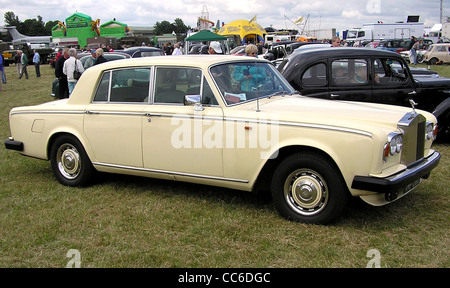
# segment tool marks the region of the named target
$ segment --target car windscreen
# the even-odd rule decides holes
[[[281,75],[272,64],[264,62],[254,61],[236,62],[217,65],[211,68],[210,72],[220,92],[222,97],[228,105],[232,105],[244,102],[256,100],[258,98],[268,97],[280,94],[291,94],[296,92],[285,79]]]

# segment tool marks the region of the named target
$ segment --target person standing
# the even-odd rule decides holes
[[[168,42],[166,46],[165,51],[166,55],[172,55],[173,49],[173,47],[172,47],[170,42]]]
[[[68,86],[69,92],[69,98],[75,87],[78,80],[74,78],[74,74],[75,70],[79,71],[81,73],[85,72],[81,62],[76,57],[77,53],[75,48],[70,48],[68,52],[69,56],[69,57],[64,63],[63,68],[63,72],[67,77]]]
[[[411,36],[411,39],[409,47],[410,55],[410,63],[415,64],[417,64],[417,53],[415,48],[414,47],[415,43],[417,42],[415,37],[413,36]]]
[[[210,45],[208,51],[209,54],[221,54],[223,53],[221,47],[220,43],[216,41],[212,41],[211,43],[210,41]]]
[[[339,36],[335,36],[332,38],[331,45],[332,43],[332,47],[339,47],[341,46],[341,42]]]
[[[61,57],[59,57],[55,64],[55,75],[57,78],[59,82],[59,99],[68,98],[69,94],[67,78],[63,71],[64,63],[69,57],[68,51],[69,49],[68,48],[64,48]]]
[[[104,50],[100,48],[98,49],[97,49],[95,53],[96,55],[96,60],[94,64],[92,65],[96,65],[107,62],[108,60],[103,56],[104,54]]]
[[[413,60],[413,64],[416,65],[417,65],[418,57],[417,58],[417,53],[420,47],[420,42],[416,40],[416,41],[412,47],[412,50],[416,51],[415,52],[415,56]]]
[[[0,69],[2,72],[2,83],[5,84],[6,84],[6,76],[3,63],[4,63],[4,58],[2,53],[1,55],[1,60],[0,60],[1,62]]]
[[[3,79],[4,72],[3,65],[3,57],[4,56],[0,57],[0,74],[2,75],[0,75],[2,78]],[[2,85],[3,81],[1,81],[0,84],[0,91],[2,91]]]
[[[40,57],[39,53],[35,50],[33,50],[34,53],[33,58],[33,62],[35,66],[36,76],[36,77],[40,77]]]
[[[97,57],[96,50],[92,49],[91,52],[91,57],[90,57],[85,61],[84,68],[85,70],[89,68],[90,67],[91,67],[95,64]]]
[[[22,66],[21,69],[20,76],[19,74],[19,78],[20,80],[25,73],[26,80],[27,79],[28,79],[27,67],[28,63],[28,58],[25,53],[22,52],[24,51],[19,50],[20,56],[21,61],[20,61]]]
[[[21,55],[20,50],[17,50],[16,53],[15,58],[14,56],[15,60],[15,64],[17,69],[18,75],[19,77],[21,73],[22,64],[21,63]]]
[[[175,48],[172,53],[172,55],[182,55],[182,52],[180,48],[181,45],[179,41],[178,43],[175,44]]]

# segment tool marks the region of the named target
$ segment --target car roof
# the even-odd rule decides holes
[[[365,48],[355,47],[326,47],[322,48],[318,48],[310,49],[299,49],[288,57],[311,57],[314,55],[318,55],[323,58],[325,56],[329,57],[348,56],[352,57],[355,56],[380,56],[397,57],[401,57],[399,54],[391,51],[382,50],[378,49]]]
[[[131,51],[134,52],[139,50],[142,51],[161,51],[162,49],[154,47],[140,46],[136,46],[134,47],[130,47],[123,50],[122,51],[126,53]]]
[[[260,58],[248,57],[225,55],[216,55],[194,54],[191,55],[161,56],[130,58],[122,60],[111,61],[103,63],[100,65],[96,65],[97,69],[105,70],[109,69],[131,67],[147,66],[162,65],[166,65],[176,67],[186,66],[201,67],[208,67],[214,64],[225,63],[231,61],[250,61],[254,62],[257,61],[271,63],[266,60]]]

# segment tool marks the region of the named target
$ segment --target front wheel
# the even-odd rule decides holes
[[[275,207],[282,216],[290,220],[314,224],[326,224],[339,218],[348,206],[348,192],[344,181],[340,173],[333,163],[325,157],[317,153],[301,152],[289,156],[280,163],[273,175],[271,191]]]
[[[71,186],[84,186],[90,183],[94,175],[95,171],[82,145],[78,139],[70,135],[64,135],[57,138],[54,142],[51,148],[50,156],[52,171],[59,182],[64,185]]]

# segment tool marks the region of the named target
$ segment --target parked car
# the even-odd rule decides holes
[[[131,58],[132,57],[128,54],[121,52],[104,52],[103,56],[109,61],[119,60]],[[82,63],[83,67],[85,67],[85,64],[87,60],[91,57],[91,55],[88,55],[84,56],[79,59]]]
[[[120,60],[130,58],[132,57],[128,54],[123,53],[119,52],[104,52],[103,56],[109,61]],[[60,100],[61,96],[59,92],[59,82],[58,78],[55,78],[52,82],[52,91],[51,96],[56,98]],[[87,59],[91,57],[91,54],[84,56],[78,59],[82,62],[83,68]]]
[[[418,50],[417,52],[416,50],[417,58],[417,63],[422,63],[424,62],[424,58],[427,50]],[[407,63],[411,63],[410,52],[409,50],[405,50],[398,53],[404,58],[404,59]]]
[[[437,43],[439,44],[434,44],[430,46],[430,47],[425,53],[424,57],[424,61],[429,64],[434,65],[438,63],[442,63],[441,64],[450,62],[450,43]]]
[[[150,57],[109,62],[89,68],[81,77],[70,98],[33,106],[12,108],[9,115],[11,135],[5,142],[6,148],[19,151],[23,155],[50,161],[54,175],[61,184],[71,186],[87,186],[95,179],[96,172],[120,173],[217,186],[253,192],[270,190],[275,206],[282,216],[295,221],[324,224],[337,219],[348,206],[349,196],[359,197],[371,205],[382,205],[395,201],[409,192],[438,165],[440,154],[432,148],[437,119],[430,113],[411,108],[350,102],[339,102],[300,96],[269,61],[252,57],[199,55],[186,55],[177,57]]]
[[[133,47],[127,48],[121,51],[121,52],[129,54],[132,58],[144,57],[157,56],[164,56],[165,54],[163,50],[159,48],[154,47],[138,46],[137,47]]]
[[[388,39],[384,40],[381,40],[378,44],[376,48],[377,49],[390,51],[395,52],[398,50],[396,49],[404,49],[408,48],[409,43],[408,45],[403,39]]]
[[[245,50],[246,46],[244,45],[240,45],[242,46],[238,46],[234,48],[230,51],[230,55],[235,56],[244,56],[245,54]]]
[[[410,106],[410,99],[414,100],[418,108],[431,112],[435,111],[436,107],[450,96],[450,79],[446,78],[424,77],[417,77],[412,73],[404,59],[398,53],[374,49],[348,48],[325,48],[293,53],[288,57],[277,67],[292,86],[303,94],[312,97],[339,100],[346,100],[390,104],[404,106]],[[439,122],[439,138],[445,139],[444,135],[449,131],[450,119],[450,104],[435,114]],[[415,73],[429,73],[422,70],[414,69]]]
[[[411,42],[411,40],[409,39],[389,39],[385,40],[381,40],[375,49],[386,50],[399,53],[403,51],[408,51],[409,46]],[[417,39],[417,41],[422,40],[423,43],[419,45],[419,50],[427,50],[429,46],[433,43],[431,39]]]

